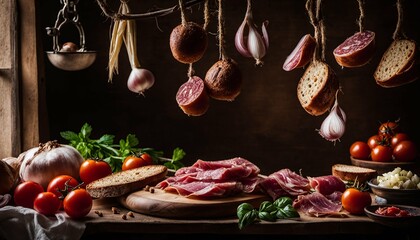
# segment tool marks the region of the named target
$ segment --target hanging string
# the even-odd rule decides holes
[[[321,6],[322,0],[307,0],[306,4],[305,6],[309,16],[311,25],[314,27],[314,37],[316,41],[316,46],[313,57],[313,61],[316,60],[320,59],[324,61],[325,61],[325,47],[326,43],[325,32],[325,28],[322,17]]]
[[[195,75],[195,70],[193,68],[193,63],[190,63],[189,65],[188,74],[187,74],[189,78],[190,78]]]
[[[318,21],[319,29],[321,37],[321,60],[325,61],[325,52],[326,44],[325,27],[324,22],[323,20],[321,8],[322,0],[317,0],[316,13],[316,14]]]
[[[204,23],[203,28],[206,32],[207,31],[210,20],[210,15],[209,4],[209,0],[205,0],[204,9]]]
[[[227,57],[225,56],[224,43],[224,19],[222,7],[222,0],[219,0],[218,3],[219,4],[218,9],[218,30],[219,36],[218,34],[219,40],[219,60],[223,60]]]
[[[403,37],[406,38],[406,37],[402,30],[403,18],[403,11],[402,0],[397,0],[397,6],[398,16],[398,20],[396,28],[393,34],[393,39],[395,40],[399,39]]]
[[[364,29],[363,30],[364,20],[365,15],[364,14],[364,9],[363,4],[364,6],[364,0],[358,0],[360,14],[358,22],[359,27],[359,31],[362,32]]]
[[[187,22],[186,20],[185,13],[185,7],[184,2],[183,0],[179,0],[179,6],[181,14],[181,22],[183,26],[185,26]]]

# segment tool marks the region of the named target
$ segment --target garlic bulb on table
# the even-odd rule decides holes
[[[80,153],[72,146],[60,144],[56,141],[50,141],[44,144],[41,143],[39,147],[32,148],[21,154],[23,156],[21,165],[19,171],[19,175],[22,181],[32,180],[42,185],[46,189],[50,181],[55,177],[59,175],[69,175],[79,180],[79,169],[84,159]]]

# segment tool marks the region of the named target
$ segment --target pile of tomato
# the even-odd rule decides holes
[[[71,218],[76,219],[84,217],[91,211],[93,203],[93,199],[85,189],[86,185],[96,180],[112,174],[111,166],[105,161],[94,159],[87,159],[81,164],[79,171],[79,180],[69,175],[58,175],[49,182],[47,189],[44,189],[39,183],[32,181],[26,181],[21,183],[14,189],[13,198],[15,205],[33,209],[42,214],[47,216],[51,216],[62,210]],[[151,156],[146,153],[139,156],[130,156],[124,159],[122,167],[122,171],[153,164],[153,160]]]
[[[377,133],[373,135],[366,141],[356,141],[351,145],[349,150],[351,156],[357,159],[368,160],[379,162],[389,162],[393,161],[400,162],[410,162],[415,160],[417,156],[417,149],[416,144],[412,141],[407,133],[401,131],[398,121],[388,121],[380,125]]]

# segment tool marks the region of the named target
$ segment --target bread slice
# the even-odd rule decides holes
[[[87,192],[94,198],[117,197],[139,190],[148,185],[156,184],[158,182],[164,179],[167,173],[167,168],[163,165],[150,165],[118,172],[113,174],[89,183],[86,187]]]
[[[413,82],[419,78],[420,76],[420,61],[417,59],[410,63],[412,64],[405,69],[402,73],[398,74],[395,75],[388,80],[386,81],[376,81],[377,84],[385,88],[390,88],[399,86],[407,84]]]
[[[356,179],[359,183],[363,183],[377,176],[377,171],[373,169],[367,168],[351,165],[340,164],[336,164],[332,166],[332,175],[333,175],[340,178],[341,180],[346,181],[356,181]]]
[[[414,64],[416,58],[417,46],[415,41],[408,39],[400,39],[393,41],[384,54],[379,64],[374,73],[374,77],[376,81],[379,85],[390,86],[398,86],[413,81],[412,78],[405,78],[403,75],[403,80],[399,79],[398,84],[393,83],[392,82],[401,75],[411,69]],[[391,83],[387,84],[389,80]]]
[[[297,88],[297,92],[298,98],[302,106],[308,113],[312,115],[317,116],[321,115],[328,111],[334,102],[335,98],[335,94],[339,87],[339,83],[335,73],[331,67],[327,64],[321,61],[312,61],[304,73],[299,82]]]

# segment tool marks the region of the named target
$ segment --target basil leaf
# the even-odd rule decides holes
[[[276,221],[276,212],[274,212],[274,214],[273,214],[269,212],[260,212],[262,211],[258,212],[258,218],[265,221],[272,221],[270,222]]]
[[[261,203],[259,209],[260,212],[271,212],[276,210],[276,206],[275,206],[269,201],[265,201]]]
[[[240,220],[245,214],[245,213],[249,212],[253,210],[254,210],[254,208],[251,204],[247,203],[244,203],[240,204],[237,208],[237,215]]]
[[[284,209],[285,212],[287,217],[290,218],[296,217],[300,217],[300,216],[296,209],[292,207],[294,206],[290,205],[287,205]]]
[[[257,220],[258,215],[258,211],[256,210],[252,210],[247,212],[239,219],[238,225],[239,229],[242,229],[247,226],[251,224],[255,221]]]
[[[281,197],[276,200],[275,200],[273,204],[278,208],[284,208],[285,206],[293,204],[293,200],[289,197]]]

